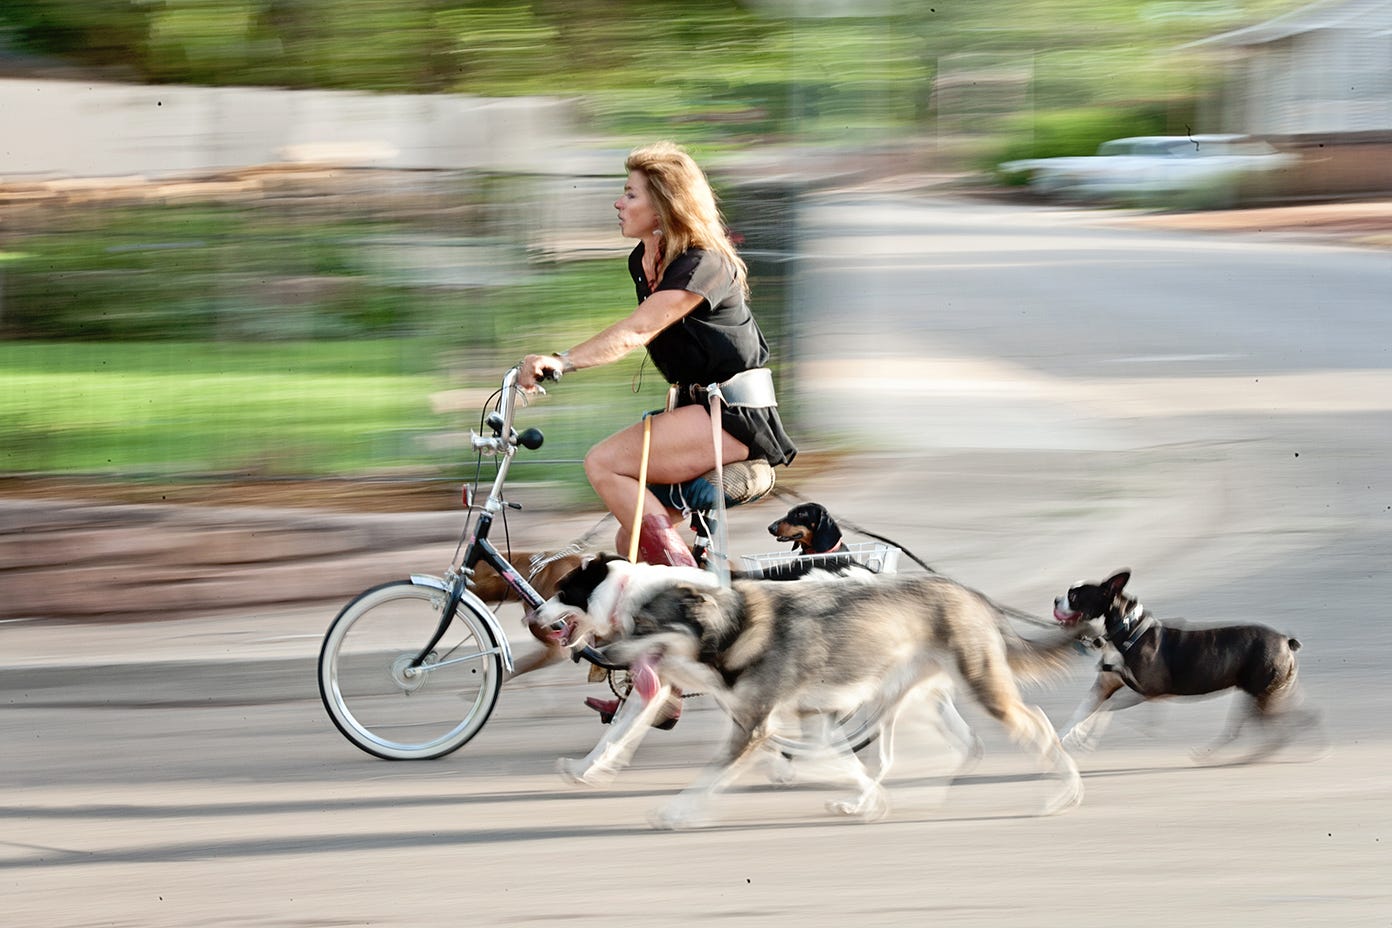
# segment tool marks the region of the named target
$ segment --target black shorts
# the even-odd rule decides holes
[[[784,429],[776,407],[730,407],[721,405],[721,422],[723,431],[745,444],[751,458],[761,458],[773,465],[786,465],[792,463],[798,449]],[[709,402],[702,391],[678,390],[677,407],[692,405],[701,405],[709,411]]]

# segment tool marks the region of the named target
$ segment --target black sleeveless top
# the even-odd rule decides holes
[[[693,248],[675,257],[664,270],[655,290],[684,290],[702,296],[702,301],[688,314],[670,325],[647,343],[651,359],[670,384],[704,386],[725,380],[742,371],[764,366],[770,357],[767,342],[745,301],[742,285],[735,268],[719,253]],[[763,458],[773,464],[789,464],[798,450],[784,430],[777,408],[726,407],[721,411],[724,430],[748,446],[752,458]],[[639,243],[631,253],[628,262],[639,304],[651,295],[643,269],[644,244]],[[693,397],[683,390],[677,405],[708,404],[703,397]]]

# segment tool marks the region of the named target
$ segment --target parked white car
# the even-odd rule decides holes
[[[1125,138],[1104,142],[1095,156],[1085,156],[1019,160],[1002,163],[999,169],[1008,174],[1028,174],[1030,188],[1046,195],[1084,199],[1169,199],[1178,195],[1231,192],[1241,178],[1250,174],[1277,171],[1291,167],[1298,158],[1278,152],[1265,142],[1242,135],[1209,134],[1186,136],[1152,136]]]

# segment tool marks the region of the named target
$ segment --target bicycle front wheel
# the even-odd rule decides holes
[[[496,703],[502,680],[502,653],[489,625],[461,601],[438,643],[421,660],[421,653],[439,629],[450,594],[433,586],[403,580],[390,582],[366,591],[345,606],[330,625],[319,656],[318,676],[321,699],[334,724],[355,746],[383,759],[429,759],[443,756],[465,745],[486,723]]]

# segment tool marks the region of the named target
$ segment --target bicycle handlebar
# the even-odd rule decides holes
[[[517,387],[520,365],[509,369],[502,377],[497,406],[486,418],[485,423],[492,431],[493,435],[483,435],[471,430],[470,435],[471,446],[476,452],[502,458],[487,500],[486,509],[496,511],[505,505],[501,494],[512,459],[519,445],[533,451],[541,447],[545,437],[539,429],[529,427],[519,435],[513,426],[517,397],[522,391]],[[559,372],[549,372],[557,375],[554,379],[559,379]]]

